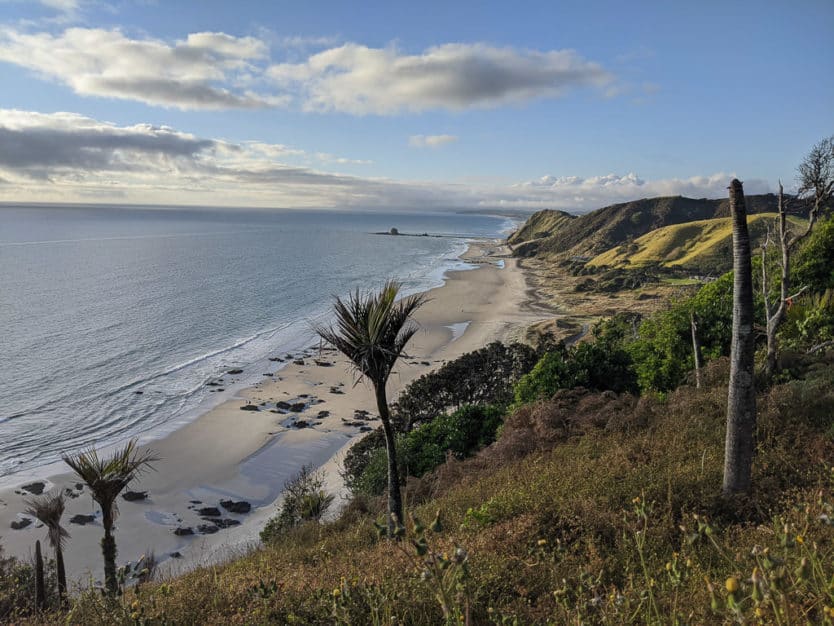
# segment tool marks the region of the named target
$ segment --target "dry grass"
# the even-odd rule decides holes
[[[476,624],[660,622],[677,616],[681,623],[722,623],[753,615],[760,605],[750,576],[765,547],[786,565],[763,611],[778,611],[823,624],[824,608],[833,604],[834,589],[825,590],[834,575],[834,528],[819,521],[834,501],[834,443],[829,428],[834,405],[834,373],[819,367],[811,378],[774,387],[760,396],[759,450],[755,468],[756,491],[749,500],[730,506],[718,496],[721,479],[726,363],[718,361],[706,371],[707,389],[681,388],[664,399],[571,391],[522,409],[508,419],[499,442],[468,461],[447,463],[420,484],[425,503],[411,509],[425,521],[441,509],[444,531],[428,534],[429,555],[451,555],[462,545],[468,557],[445,590],[456,614]],[[221,567],[203,569],[164,584],[148,583],[108,606],[97,593],[81,597],[69,615],[54,618],[72,624],[134,624],[373,623],[436,624],[445,622],[431,577],[420,578],[424,565],[407,540],[398,547],[380,538],[374,525],[381,503],[356,502],[335,524],[303,526],[282,542]],[[732,602],[721,585],[732,576],[741,582]],[[800,577],[802,562],[818,569],[813,578]]]

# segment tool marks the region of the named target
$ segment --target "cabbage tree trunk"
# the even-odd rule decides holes
[[[44,564],[42,556],[40,541],[38,540],[35,544],[35,567],[36,589],[36,608],[42,611],[45,607],[45,587]]]
[[[749,492],[751,485],[751,473],[755,442],[756,414],[754,376],[754,353],[755,349],[753,291],[750,240],[748,231],[745,201],[741,182],[733,178],[730,184],[729,193],[733,232],[733,265],[734,271],[732,339],[731,348],[731,366],[729,383],[723,488],[724,496]]]
[[[105,510],[103,506],[103,516],[104,536],[101,542],[104,563],[105,587],[107,594],[115,597],[118,593],[119,589],[116,564],[117,550],[115,539],[112,532],[114,522],[112,510]]]
[[[390,418],[385,388],[385,381],[375,385],[377,406],[384,432],[386,447],[388,467],[388,537],[394,537],[397,524],[403,524],[403,506],[400,488],[400,481],[398,469],[395,433]]]

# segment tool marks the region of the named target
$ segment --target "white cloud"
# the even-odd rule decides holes
[[[56,36],[47,33],[25,34],[8,27],[0,29],[0,60],[28,68],[49,79],[68,84],[77,94],[137,100],[152,105],[189,109],[252,108],[286,103],[286,99],[273,100],[250,92],[241,92],[229,88],[237,75],[252,71],[254,62],[264,59],[268,52],[264,43],[253,37],[234,37],[221,33],[194,33],[172,45],[156,39],[131,39],[118,30],[71,28]]]
[[[558,97],[574,88],[588,86],[603,88],[612,81],[612,76],[599,64],[586,60],[573,50],[522,51],[507,47],[500,48],[482,44],[451,43],[431,48],[418,55],[402,54],[393,47],[381,49],[351,43],[313,54],[305,62],[275,64],[267,72],[282,88],[298,91],[305,109],[319,111],[337,111],[355,114],[392,114],[406,111],[417,112],[435,109],[460,110],[476,107],[490,107],[523,102],[537,98]]]
[[[585,212],[611,204],[649,197],[681,195],[696,198],[714,198],[726,196],[728,183],[737,174],[721,172],[707,176],[646,180],[633,173],[622,175],[612,174],[590,177],[568,176],[544,176],[537,179],[516,184],[496,198],[502,207],[549,208],[580,212]],[[766,193],[772,190],[766,181],[758,179],[749,179],[745,181],[745,189],[748,194]]]
[[[43,113],[0,109],[0,176],[7,184],[0,188],[0,198],[8,200],[67,201],[93,196],[103,200],[110,197],[142,202],[225,203],[278,206],[333,206],[376,205],[390,196],[397,183],[350,177],[286,163],[289,158],[313,158],[339,164],[360,162],[323,153],[314,154],[284,145],[257,141],[234,143],[218,139],[202,138],[170,128],[148,125],[120,126],[72,113]]]
[[[420,148],[426,147],[435,148],[451,143],[457,142],[459,138],[458,136],[446,134],[442,134],[438,135],[413,135],[409,137],[409,146]]]
[[[623,175],[611,174],[593,177],[547,176],[511,185],[403,181],[343,175],[308,166],[313,161],[324,167],[365,162],[263,141],[231,142],[222,139],[200,137],[171,128],[143,124],[121,126],[72,113],[43,113],[0,109],[0,201],[83,201],[94,196],[97,201],[117,201],[214,205],[304,207],[466,208],[563,209],[580,213],[613,203],[655,196],[726,197],[728,181],[736,175],[724,172],[707,176],[646,180],[633,173]],[[768,192],[770,187],[762,180],[747,179],[744,186],[748,194]]]
[[[80,6],[79,0],[40,0],[40,3],[47,7],[62,12],[70,13],[78,10]]]
[[[542,98],[557,98],[576,88],[592,87],[609,96],[616,90],[613,76],[599,64],[585,59],[573,50],[534,51],[480,44],[446,43],[415,54],[403,54],[394,47],[372,48],[351,42],[336,47],[334,38],[275,37],[264,31],[260,37],[238,37],[220,32],[195,32],[174,43],[150,37],[130,37],[120,29],[74,27],[58,33],[29,32],[18,27],[0,25],[0,60],[29,69],[43,78],[65,84],[79,95],[136,100],[150,105],[186,109],[224,109],[295,105],[306,111],[334,111],[362,115],[494,107]],[[72,14],[80,4],[72,0],[46,0]],[[269,41],[283,54],[283,62],[271,58]]]
[[[359,159],[352,159],[343,157],[339,157],[329,153],[321,152],[317,152],[314,157],[323,163],[329,163],[347,165],[366,165],[373,164],[373,160]]]

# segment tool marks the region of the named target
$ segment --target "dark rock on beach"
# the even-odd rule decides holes
[[[259,409],[257,405],[248,404],[240,407],[240,410],[247,411],[259,411]]]
[[[40,495],[44,492],[46,485],[44,482],[37,481],[21,486],[20,489],[34,495]]]
[[[219,517],[221,514],[220,510],[216,507],[204,507],[197,511],[199,516],[206,517]]]
[[[17,521],[12,521],[10,525],[13,530],[18,530],[23,529],[27,527],[32,524],[32,520],[28,518],[24,518]]]
[[[241,521],[229,518],[212,518],[214,519],[207,520],[221,529],[227,528],[240,525]]]
[[[182,558],[182,554],[178,551],[177,551],[170,553],[170,555],[173,558]]]
[[[227,374],[234,375],[242,374],[243,373],[243,369],[237,368],[233,369],[227,370]]]
[[[194,534],[194,530],[190,527],[178,527],[173,531],[175,535],[180,536],[189,536]]]
[[[242,514],[251,512],[251,503],[244,501],[240,501],[224,500],[220,502],[221,507],[233,513],[237,513]]]
[[[127,491],[122,496],[125,500],[130,502],[135,501],[139,501],[147,499],[148,495],[148,491]]]
[[[96,519],[95,515],[78,514],[69,519],[69,523],[80,525],[84,525],[94,523]]]
[[[284,410],[289,410],[291,406],[291,404],[283,401],[280,401],[276,402],[276,408]]]
[[[295,359],[294,361],[293,359],[293,364],[301,366],[305,365],[305,361],[302,359]]]
[[[213,534],[219,531],[219,527],[214,524],[201,524],[196,530],[201,534]]]
[[[289,410],[293,412],[303,412],[306,407],[306,403],[302,402],[300,403],[295,403],[291,405]]]
[[[300,429],[309,427],[309,423],[307,421],[303,420],[298,420],[292,425],[296,428]]]

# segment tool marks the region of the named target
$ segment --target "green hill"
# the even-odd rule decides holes
[[[727,269],[732,263],[732,222],[728,217],[695,221],[658,228],[628,243],[620,245],[594,257],[587,265],[592,266],[632,267],[650,264],[660,264],[667,267],[679,267],[718,270]],[[748,223],[753,245],[758,246],[766,233],[768,224],[775,229],[777,213],[761,213],[750,216]],[[790,221],[799,224],[799,219],[791,217]]]
[[[515,245],[534,240],[549,237],[561,230],[570,222],[578,218],[576,216],[564,211],[554,210],[543,210],[537,212],[530,216],[523,226],[508,238],[509,243]]]
[[[575,255],[593,257],[654,230],[666,226],[729,216],[728,199],[697,199],[676,196],[651,198],[607,206],[587,214],[571,218],[569,214],[559,211],[541,211],[532,215],[524,226],[508,240],[514,247],[514,254],[521,257],[542,256],[571,256]],[[777,197],[773,194],[749,196],[746,199],[749,214],[774,213],[777,208]]]

